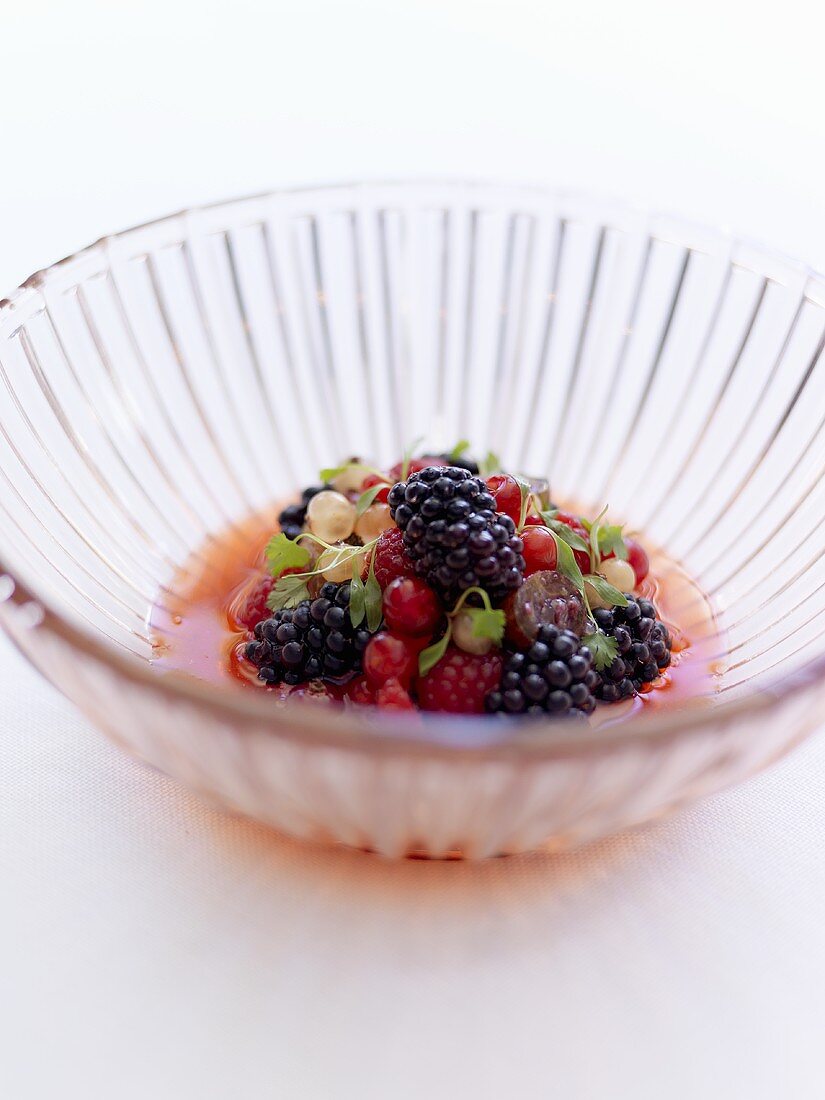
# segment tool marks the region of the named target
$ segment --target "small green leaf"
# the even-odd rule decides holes
[[[345,463],[336,467],[326,468],[319,471],[319,479],[324,483],[332,482],[354,464],[350,463]]]
[[[306,581],[306,576],[299,574],[289,574],[279,578],[269,595],[267,602],[268,608],[273,611],[294,607],[303,600],[309,598],[309,592]]]
[[[458,441],[452,449],[448,453],[447,457],[450,459],[458,459],[470,448],[470,441],[463,439]]]
[[[485,457],[480,464],[480,475],[485,478],[494,473],[502,471],[502,462],[498,455],[494,452],[488,451]]]
[[[606,505],[588,528],[590,535],[590,550],[591,572],[595,573],[600,563],[600,530],[601,522],[607,511]]]
[[[615,638],[600,631],[584,635],[581,643],[591,651],[597,671],[602,671],[610,666],[619,654],[618,644]]]
[[[441,639],[419,653],[419,675],[424,676],[432,669],[445,654],[449,644],[451,635],[451,624],[448,623],[448,627]]]
[[[556,570],[563,575],[569,578],[580,592],[584,595],[584,578],[571,548],[566,541],[551,529],[551,533],[556,544],[557,556]]]
[[[310,562],[311,556],[308,550],[298,542],[290,539],[282,532],[270,538],[265,550],[265,556],[268,568],[273,577],[278,577],[286,569],[297,568],[301,569]]]
[[[599,550],[602,558],[609,557],[611,553],[620,560],[627,560],[628,552],[623,535],[623,528],[619,525],[607,525],[599,529]]]
[[[615,606],[624,607],[628,605],[628,601],[624,595],[614,586],[608,582],[605,578],[597,574],[588,574],[584,579],[597,593],[601,599]]]
[[[514,475],[514,479],[518,484],[521,496],[520,511],[520,516],[517,530],[521,532],[525,523],[531,497],[532,491],[530,483],[518,475]]]
[[[421,436],[413,441],[403,454],[401,474],[401,480],[404,481],[408,478],[410,464],[414,451],[423,444],[425,437]]]
[[[367,627],[370,633],[374,633],[380,625],[382,618],[383,598],[381,589],[374,572],[375,551],[374,547],[371,556],[367,580],[364,591],[365,607]]]
[[[350,588],[349,615],[353,626],[357,628],[364,619],[366,614],[365,587],[361,577],[361,562],[357,557],[354,561]]]
[[[359,517],[371,506],[379,492],[387,487],[386,484],[377,484],[364,491],[360,496],[356,504],[356,516]]]
[[[500,609],[474,608],[465,608],[472,621],[472,633],[474,637],[490,639],[496,645],[501,645],[506,624],[506,616],[504,611]]]
[[[543,519],[548,528],[572,548],[589,553],[589,547],[587,542],[578,534],[562,521],[555,518],[555,514],[558,510],[546,511],[541,513]]]

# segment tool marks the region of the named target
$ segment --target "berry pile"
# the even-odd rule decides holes
[[[321,473],[322,484],[305,489],[299,502],[281,510],[280,529],[268,543],[260,574],[234,595],[228,614],[234,629],[244,631],[243,658],[266,686],[284,686],[297,694],[389,709],[585,720],[599,705],[626,699],[655,684],[671,664],[672,638],[652,602],[637,593],[651,566],[644,548],[600,515],[591,521],[553,506],[546,482],[523,479],[495,469],[484,475],[475,461],[455,451],[405,459],[385,472],[356,460]]]

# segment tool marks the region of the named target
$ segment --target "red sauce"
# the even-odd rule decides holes
[[[232,616],[232,605],[244,588],[263,576],[263,549],[277,526],[277,507],[251,518],[207,542],[176,574],[166,592],[150,611],[149,625],[156,640],[154,662],[158,670],[181,672],[236,690],[266,690],[285,695],[290,689],[265,688],[255,676],[255,670],[237,656],[246,636]],[[652,552],[650,575],[642,584],[638,593],[653,600],[673,635],[673,663],[651,687],[633,701],[599,706],[591,720],[597,724],[611,724],[645,708],[677,705],[686,700],[712,696],[716,690],[715,666],[721,656],[718,631],[708,600],[686,573],[662,552]]]

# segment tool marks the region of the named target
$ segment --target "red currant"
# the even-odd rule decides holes
[[[650,570],[650,564],[648,555],[642,546],[635,539],[626,539],[626,543],[628,554],[628,561],[634,571],[637,586],[646,578]]]
[[[512,476],[504,474],[494,474],[487,478],[486,484],[496,503],[496,511],[507,514],[518,525],[521,512],[521,490],[517,481]]]
[[[555,539],[552,534],[545,526],[529,526],[524,529],[521,536],[524,544],[523,554],[525,561],[525,577],[539,571],[555,569],[557,564],[557,549]]]
[[[435,593],[424,581],[417,577],[398,577],[390,582],[383,595],[383,607],[384,617],[388,626],[401,634],[414,635],[431,635],[441,617],[442,611],[440,601]]]
[[[364,672],[369,683],[377,688],[390,679],[396,679],[405,687],[409,685],[417,666],[418,650],[410,640],[402,638],[387,631],[380,631],[372,637],[364,652],[363,659]]]
[[[365,491],[377,485],[382,485],[373,500],[373,503],[386,503],[388,498],[390,487],[384,479],[374,474],[370,474],[364,480],[362,486],[362,491]]]

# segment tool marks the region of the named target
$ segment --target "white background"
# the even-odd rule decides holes
[[[804,1098],[823,1095],[820,1052],[825,1038],[825,739],[815,739],[770,774],[642,835],[621,837],[569,858],[534,856],[482,866],[384,864],[367,856],[310,850],[213,811],[109,747],[0,641],[0,1096],[7,1098],[463,1097]],[[825,268],[825,93],[821,17],[816,3],[540,3],[536,0],[308,3],[0,0],[0,292],[97,236],[187,205],[284,184],[408,176],[488,177],[582,186],[731,228]]]

